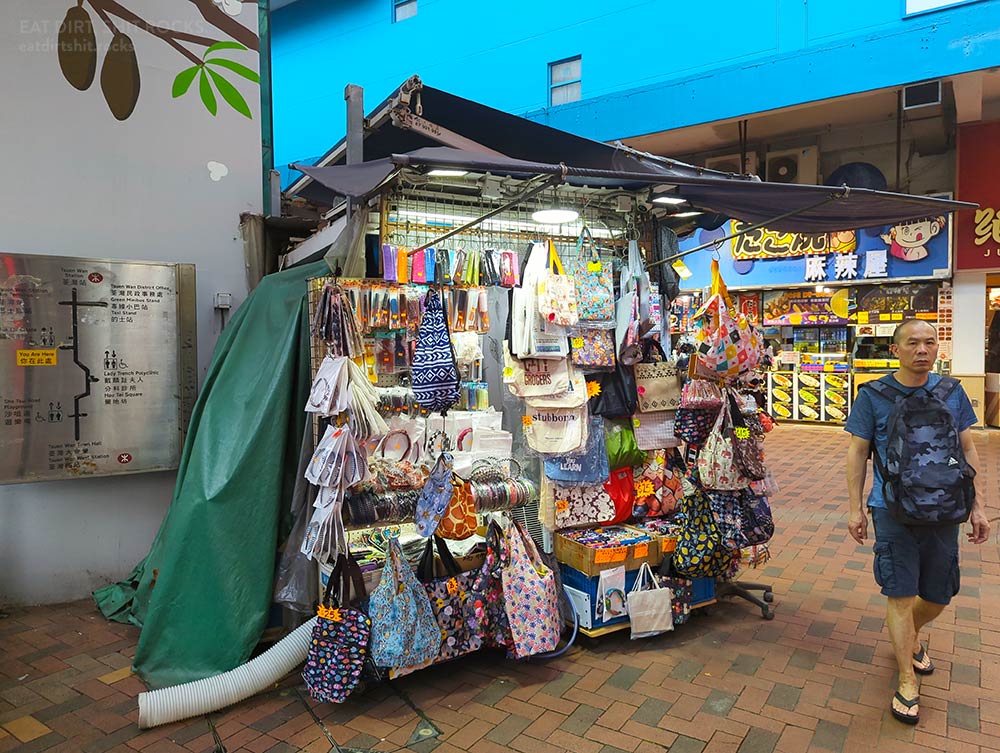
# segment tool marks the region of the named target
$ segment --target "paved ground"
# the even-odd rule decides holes
[[[294,676],[270,692],[221,713],[143,732],[136,728],[136,697],[144,685],[128,671],[138,631],[103,621],[89,601],[51,607],[11,610],[0,622],[0,753],[47,751],[182,753],[214,750],[327,753],[338,748],[490,753],[511,750],[533,753],[695,752],[842,751],[1000,751],[1000,546],[996,537],[978,549],[963,543],[963,593],[928,633],[937,672],[922,681],[922,720],[915,729],[898,724],[887,714],[894,664],[883,627],[883,601],[872,584],[869,547],[857,547],[846,537],[843,457],[847,439],[841,430],[783,425],[768,440],[769,456],[784,489],[772,504],[779,529],[773,542],[774,559],[753,576],[774,584],[778,617],[765,623],[756,609],[740,601],[716,605],[669,636],[635,643],[620,633],[574,647],[567,656],[544,664],[515,664],[495,654],[481,654],[402,679],[393,690],[382,686],[341,706],[312,704]],[[993,513],[1000,516],[1000,431],[978,435],[985,489],[991,489]],[[430,722],[443,734],[410,744]]]

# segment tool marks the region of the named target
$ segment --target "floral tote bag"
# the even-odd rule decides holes
[[[496,648],[510,649],[513,644],[513,639],[506,611],[502,581],[502,572],[509,562],[509,551],[505,537],[501,528],[495,520],[490,523],[486,536],[486,555],[484,563],[474,579],[467,602],[467,618],[477,625],[479,634],[486,645]]]
[[[554,650],[559,640],[562,625],[559,610],[555,574],[542,561],[535,544],[519,522],[515,521],[506,533],[511,558],[501,573],[505,606],[513,640],[511,652],[515,658],[523,658]]]
[[[571,485],[554,482],[548,485],[553,496],[555,529],[559,529],[577,526],[589,526],[612,521],[616,516],[616,505],[602,483]]]
[[[577,256],[567,269],[576,282],[577,301],[580,321],[592,323],[598,322],[612,324],[615,317],[614,294],[610,265],[602,262],[597,248],[588,228],[584,227],[577,242]]]
[[[608,329],[578,329],[571,333],[570,340],[572,361],[575,366],[588,371],[613,371],[616,366],[614,332]]]
[[[377,666],[395,668],[415,666],[432,661],[438,656],[442,641],[440,628],[436,620],[427,594],[403,556],[398,539],[392,538],[389,545],[388,561],[378,586],[370,598],[370,615],[372,623],[372,656]]]

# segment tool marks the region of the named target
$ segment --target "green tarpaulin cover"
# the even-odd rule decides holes
[[[95,602],[107,618],[142,627],[133,669],[154,689],[211,676],[239,666],[249,658],[265,627],[272,602],[272,590],[279,536],[287,531],[287,511],[305,419],[303,408],[309,388],[307,280],[330,272],[324,261],[267,276],[238,310],[219,339],[189,426],[172,502],[147,556],[124,581],[95,591]]]

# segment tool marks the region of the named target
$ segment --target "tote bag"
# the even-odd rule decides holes
[[[723,406],[715,423],[698,456],[697,467],[701,481],[706,489],[717,490],[736,490],[748,487],[751,481],[740,469],[737,462],[734,444],[735,439],[732,426],[728,400]]]
[[[762,348],[762,341],[756,330],[743,315],[733,314],[735,310],[719,271],[719,263],[713,259],[711,296],[691,319],[701,322],[697,336],[698,346],[695,356],[695,375],[711,379],[733,378],[755,368],[759,362]]]
[[[648,350],[650,354],[640,363],[633,366],[637,392],[637,407],[641,413],[676,409],[680,407],[681,387],[677,367],[668,361],[659,343],[654,341]]]
[[[677,573],[689,577],[714,577],[722,575],[727,571],[733,554],[724,547],[705,493],[696,489],[692,494],[685,496],[681,504],[681,510],[684,516],[673,557],[673,565]]]
[[[649,450],[671,448],[681,446],[681,441],[675,434],[675,411],[657,411],[655,412],[637,414],[632,418],[633,429],[638,447],[643,450]]]
[[[608,457],[605,445],[604,422],[600,417],[591,417],[588,421],[588,433],[585,451],[581,454],[573,454],[544,458],[544,475],[551,480],[566,483],[588,484],[602,482],[610,472]]]
[[[427,296],[426,308],[420,324],[411,369],[412,389],[416,403],[430,412],[446,411],[458,401],[460,379],[440,296],[431,290]]]
[[[544,272],[539,276],[536,288],[538,312],[543,321],[560,326],[571,326],[578,323],[579,315],[577,302],[576,281],[572,276],[566,275],[560,258],[553,242],[548,240],[548,260]]]
[[[557,645],[561,630],[555,575],[542,561],[534,542],[516,520],[506,533],[510,556],[509,562],[502,572],[503,595],[513,641],[511,652],[516,659],[552,651]]]
[[[548,486],[553,496],[555,530],[579,526],[590,526],[610,522],[616,518],[616,505],[602,483],[567,485],[552,481]]]
[[[578,408],[534,408],[527,406],[524,418],[524,433],[529,447],[539,453],[550,455],[558,455],[579,453],[585,446],[586,439],[587,409],[585,405]]]
[[[633,640],[655,636],[674,629],[674,621],[671,606],[671,593],[669,589],[662,587],[650,568],[649,564],[644,562],[641,567],[635,583],[629,593],[627,599],[627,608],[630,622],[631,636]]]
[[[486,535],[486,557],[472,585],[466,611],[468,620],[477,626],[479,634],[486,645],[497,648],[510,649],[513,643],[509,621],[507,617],[502,580],[502,572],[509,562],[509,549],[503,531],[494,519],[489,525]]]
[[[436,620],[427,594],[404,558],[397,538],[391,538],[389,546],[388,561],[378,586],[370,598],[370,615],[372,623],[371,647],[373,659],[378,666],[396,668],[420,665],[434,660],[438,655],[442,641],[440,628]]]
[[[576,282],[576,293],[580,321],[593,325],[597,323],[612,325],[615,317],[613,284],[609,266],[601,261],[600,255],[589,229],[584,225],[577,241],[577,256],[569,267],[569,272]]]
[[[570,368],[567,358],[551,359],[517,359],[511,358],[504,367],[507,374],[505,381],[511,394],[521,397],[542,397],[559,395],[570,389]]]

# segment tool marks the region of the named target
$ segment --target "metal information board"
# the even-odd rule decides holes
[[[0,484],[176,469],[197,387],[194,265],[106,261],[49,256],[0,254]]]

